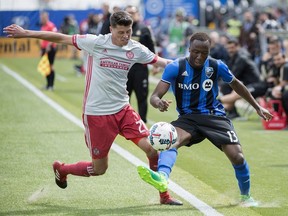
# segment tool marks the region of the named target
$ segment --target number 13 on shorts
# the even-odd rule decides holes
[[[238,138],[235,132],[233,131],[227,131],[227,133],[230,139],[231,143],[238,142]]]

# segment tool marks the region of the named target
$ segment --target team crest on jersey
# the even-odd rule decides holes
[[[205,73],[208,78],[209,78],[213,75],[214,71],[212,67],[206,67],[205,69]]]
[[[210,91],[212,89],[213,85],[213,80],[209,79],[206,79],[202,84],[202,88],[206,91]]]
[[[134,53],[130,51],[126,52],[126,55],[128,59],[132,59],[134,57]]]

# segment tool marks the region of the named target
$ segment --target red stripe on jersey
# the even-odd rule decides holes
[[[150,63],[147,64],[154,64],[156,61],[157,63],[158,57],[156,54],[154,58]]]
[[[89,55],[88,58],[87,64],[86,77],[86,83],[84,95],[83,102],[83,113],[85,113],[85,109],[87,100],[87,97],[89,92],[91,81],[92,73],[93,61],[93,57]]]
[[[73,35],[72,38],[72,42],[75,47],[79,50],[81,50],[78,46],[76,41],[77,37],[77,35]]]

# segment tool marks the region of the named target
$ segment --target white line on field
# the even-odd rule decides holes
[[[44,94],[38,89],[25,79],[16,72],[5,66],[1,64],[2,68],[6,73],[14,78],[24,86],[49,105],[62,115],[75,124],[83,129],[84,129],[83,125],[81,120],[77,118],[61,106]],[[213,208],[202,201],[190,193],[174,182],[170,180],[169,183],[169,189],[170,189],[192,205],[200,211],[207,216],[222,216],[222,214],[217,211]],[[116,152],[121,156],[136,166],[143,165],[147,164],[142,161],[133,155],[132,154],[115,143],[112,145],[112,149]]]
[[[56,77],[56,79],[62,82],[67,82],[67,78],[61,75],[58,74],[54,77]]]

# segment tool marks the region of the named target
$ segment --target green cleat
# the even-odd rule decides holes
[[[166,192],[168,188],[168,183],[164,176],[164,175],[161,174],[157,172],[155,172],[150,169],[143,166],[138,166],[137,169],[139,176],[146,182],[150,184],[154,187],[159,191],[162,193],[162,192]]]
[[[250,195],[241,195],[241,199],[240,206],[243,207],[256,207],[260,204],[258,202],[253,199]]]

